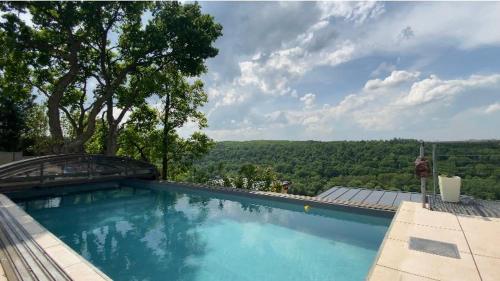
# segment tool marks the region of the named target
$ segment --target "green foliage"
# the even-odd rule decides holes
[[[8,92],[24,92],[29,93],[33,90],[47,98],[47,112],[51,136],[55,139],[56,152],[81,151],[94,133],[99,113],[106,107],[106,153],[114,154],[118,127],[127,112],[144,104],[147,98],[154,94],[156,89],[151,87],[150,74],[161,73],[172,70],[191,77],[198,76],[206,70],[205,60],[216,55],[219,50],[212,45],[221,34],[222,28],[212,17],[201,12],[201,7],[197,3],[159,2],[69,2],[5,2],[1,4],[2,16],[0,23],[0,66],[4,76],[9,75]],[[28,12],[32,17],[32,23],[27,23],[22,15]],[[113,113],[114,109],[120,110],[117,118]],[[87,84],[98,84],[88,88]],[[147,16],[149,21],[143,21]]]
[[[25,75],[30,72],[27,65],[21,61],[27,55],[18,51],[9,53],[5,46],[9,44],[9,39],[6,31],[0,29],[0,150],[7,151],[18,151],[26,148],[23,144],[23,133],[28,131],[28,121],[30,108],[33,106],[33,97],[31,93],[31,87],[28,80]]]
[[[0,94],[0,151],[18,151],[23,149],[22,142],[22,138],[23,132],[27,131],[27,121],[29,108],[32,106],[32,102],[30,98],[22,99],[17,99],[6,92],[2,91]]]
[[[236,174],[232,173],[225,173],[223,170],[223,163],[217,163],[217,169],[209,168],[208,173],[213,172],[217,172],[218,175],[208,181],[208,184],[218,186],[242,188],[246,189],[266,191],[271,191],[280,192],[282,187],[282,183],[278,178],[278,176],[271,167],[266,167],[250,164],[244,164]],[[222,177],[218,176],[224,174]]]
[[[162,138],[163,131],[159,112],[152,108],[147,106],[143,106],[134,110],[120,133],[118,155],[122,155],[150,162],[161,168],[163,155]],[[188,177],[192,177],[191,168],[195,160],[199,159],[207,153],[213,145],[213,141],[204,134],[200,132],[194,132],[190,137],[185,139],[180,137],[175,131],[171,131],[168,136],[168,145],[167,149],[168,157],[168,164],[170,168],[169,179],[174,180],[187,180]],[[202,180],[202,174],[198,180]]]
[[[305,141],[259,141],[237,142],[219,142],[209,154],[195,164],[196,171],[208,176],[209,180],[218,177],[233,177],[240,186],[244,186],[236,176],[253,178],[254,182],[263,179],[259,176],[254,176],[261,167],[268,167],[275,172],[275,179],[292,181],[291,193],[310,195],[315,195],[335,185],[345,186],[413,191],[420,191],[420,181],[414,174],[414,161],[419,152],[419,143],[415,140],[396,139],[388,141],[345,141],[327,142]],[[489,142],[475,142],[438,145],[438,172],[443,173],[454,174],[463,177],[463,193],[483,198],[500,199],[500,140]],[[426,157],[431,158],[431,146],[426,146]],[[216,167],[223,162],[223,175]],[[429,191],[432,189],[432,179],[428,180]]]
[[[42,155],[50,153],[51,140],[48,134],[48,119],[46,113],[46,107],[43,105],[35,104],[31,106],[27,113],[26,126],[26,130],[23,134],[24,142],[24,149],[25,155]]]
[[[189,121],[198,125],[199,129],[206,127],[207,123],[205,115],[198,109],[207,102],[207,96],[203,89],[203,85],[201,81],[197,80],[191,83],[178,70],[167,70],[169,71],[157,72],[151,75],[153,83],[151,87],[155,89],[155,93],[162,100],[161,123],[163,127],[162,138],[162,164],[161,175],[164,180],[170,178],[169,170],[170,154],[166,152],[172,144],[171,136],[175,135],[175,130],[181,127]],[[203,143],[207,144],[208,139],[203,134],[195,134],[191,137],[198,142],[188,142],[183,145],[189,146],[194,143]],[[192,147],[189,151],[196,151],[202,147]],[[206,152],[200,151],[201,154]]]
[[[97,119],[96,126],[94,133],[90,139],[85,144],[84,148],[86,153],[95,154],[104,154],[105,150],[105,143],[107,132],[107,127],[105,122],[104,119]]]

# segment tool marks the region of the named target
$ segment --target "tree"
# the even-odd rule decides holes
[[[168,179],[169,147],[169,143],[176,138],[174,131],[183,126],[189,121],[198,125],[198,128],[201,129],[207,126],[207,121],[204,114],[198,109],[207,102],[207,96],[203,89],[203,84],[199,79],[190,84],[180,71],[173,70],[163,72],[159,72],[155,77],[155,84],[157,87],[156,93],[162,101],[161,123],[163,127],[162,134],[162,179]],[[198,141],[203,140],[202,134],[197,134]]]
[[[125,155],[153,163],[159,166],[163,165],[164,153],[169,154],[167,155],[169,171],[169,178],[174,179],[182,179],[186,178],[194,162],[206,154],[213,147],[213,141],[204,134],[199,132],[195,132],[187,139],[181,138],[174,129],[168,132],[168,146],[166,152],[164,150],[162,136],[164,132],[161,121],[160,114],[154,109],[146,105],[133,111],[129,119],[125,124],[119,139],[119,147],[118,154]]]
[[[25,152],[29,155],[42,155],[50,152],[50,140],[48,134],[48,121],[46,113],[46,106],[38,104],[33,104],[27,112],[26,125],[25,131],[23,133],[23,143]]]
[[[17,99],[5,92],[0,92],[0,151],[17,151],[22,150],[22,134],[26,129],[26,122],[28,109],[33,105],[31,99]]]
[[[239,174],[246,179],[246,187],[247,189],[251,189],[253,188],[253,184],[257,177],[257,169],[254,165],[250,164],[244,164],[240,169]]]
[[[150,107],[146,106],[143,106],[133,111],[129,119],[126,123],[120,136],[119,145],[120,148],[119,153],[135,158],[138,158],[144,161],[153,162],[156,160],[160,146],[160,139],[161,141],[160,131],[157,127],[159,126],[159,115],[157,111]]]
[[[188,139],[184,139],[175,133],[171,133],[169,137],[169,145],[167,148],[168,157],[169,179],[177,181],[189,178],[190,169],[196,160],[200,159],[203,156],[213,147],[214,143],[208,136],[200,132],[194,132]],[[163,149],[161,149],[162,153],[163,156]]]
[[[198,75],[204,71],[204,60],[216,55],[218,50],[211,45],[221,34],[221,26],[213,21],[212,17],[202,14],[199,4],[180,4],[176,2],[159,3],[139,2],[11,2],[2,4],[2,8],[4,21],[0,22],[0,29],[4,38],[2,46],[9,54],[22,53],[22,63],[28,65],[27,75],[30,84],[37,92],[46,96],[47,100],[50,133],[55,142],[55,152],[82,151],[86,142],[91,138],[96,128],[96,120],[102,109],[106,107],[107,135],[106,150],[107,154],[114,154],[116,150],[117,127],[122,121],[126,113],[141,100],[123,98],[137,93],[131,80],[145,68],[161,70],[167,67],[176,69],[186,75]],[[74,133],[70,139],[64,133],[61,112],[68,121]],[[19,14],[28,13],[32,16],[32,23],[25,22]],[[114,108],[121,110],[115,119]],[[146,23],[142,22],[147,16],[151,18]]]
[[[28,71],[27,65],[17,61],[17,58],[21,58],[26,55],[19,51],[9,52],[4,48],[0,48],[0,150],[7,151],[18,151],[23,148],[22,141],[22,135],[26,130],[27,114],[29,109],[33,104],[34,96],[30,93],[31,88],[24,74]],[[8,41],[7,33],[0,29],[0,47],[6,45]]]
[[[232,186],[245,187],[244,177],[253,178],[252,173],[240,174],[244,166],[250,164],[256,167],[254,188],[268,190],[267,184],[275,178],[270,190],[280,190],[280,180],[293,182],[288,192],[313,196],[333,186],[342,186],[372,188],[380,188],[392,190],[420,191],[420,181],[414,174],[414,161],[418,152],[419,142],[415,140],[397,140],[385,141],[335,141],[331,142],[287,141],[218,142],[212,150],[194,165],[196,172],[205,176],[192,179],[211,181],[215,178],[229,178]],[[479,197],[500,199],[500,140],[491,141],[448,144],[438,144],[438,173],[462,176],[462,193]],[[217,170],[218,163],[224,163],[224,175]],[[426,155],[430,155],[430,151],[426,151]],[[277,171],[274,176],[272,170]]]

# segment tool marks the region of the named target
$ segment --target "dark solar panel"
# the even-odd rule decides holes
[[[395,199],[398,193],[399,192],[391,191],[386,191],[381,198],[378,203],[379,204],[383,205],[392,206]]]
[[[350,201],[358,202],[362,202],[363,201],[371,194],[373,190],[361,189],[360,190],[355,196],[350,199]]]
[[[399,206],[399,203],[400,205],[402,201],[411,201],[411,193],[403,192],[399,192],[393,204],[395,206]]]
[[[338,187],[334,187],[324,192],[317,196],[317,197],[321,198],[325,198],[330,194],[334,192],[334,191],[338,189]]]
[[[383,196],[384,192],[385,191],[374,190],[364,201],[364,203],[377,204],[381,197]]]
[[[397,208],[403,201],[408,201],[420,203],[422,200],[422,194],[415,192],[376,190],[361,188],[334,187],[316,196],[319,198],[330,200],[335,200],[333,199],[370,204],[378,204],[382,206],[395,207]],[[433,207],[434,209],[446,212],[455,212],[470,215],[476,215],[488,217],[500,217],[500,203],[493,201],[488,201],[476,199],[471,202],[462,198],[462,204],[453,205],[449,203],[443,203],[438,195],[433,201]]]
[[[341,200],[349,200],[359,192],[361,191],[361,189],[353,188],[343,194],[339,197],[336,199]]]
[[[411,197],[411,201],[414,202],[420,202],[418,203],[422,202],[422,194],[418,193],[412,193]]]
[[[341,187],[337,189],[337,190],[325,197],[327,199],[334,200],[336,199],[343,194],[349,190],[349,188]]]

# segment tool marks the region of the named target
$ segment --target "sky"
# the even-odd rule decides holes
[[[204,12],[213,16],[223,27],[223,36],[216,41],[219,55],[207,61],[207,73],[201,76],[210,100],[203,110],[207,116],[209,127],[203,131],[216,140],[253,140],[257,139],[304,140],[348,140],[410,138],[430,140],[500,139],[500,2],[266,2],[200,2]],[[179,133],[187,135],[197,128],[189,123]]]

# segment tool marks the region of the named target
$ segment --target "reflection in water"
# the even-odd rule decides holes
[[[207,215],[206,211],[200,212],[199,216],[188,219],[184,213],[175,208],[175,203],[181,195],[176,193],[163,193],[151,197],[151,191],[143,192],[139,189],[122,189],[120,193],[112,192],[94,192],[90,194],[81,194],[64,197],[58,208],[44,209],[45,204],[39,204],[45,200],[26,202],[25,207],[32,215],[51,231],[59,235],[61,239],[95,265],[102,269],[116,280],[165,280],[165,276],[169,276],[168,280],[195,280],[196,265],[185,261],[204,254],[205,243],[200,240],[196,225],[203,222]],[[144,270],[146,266],[155,270]]]
[[[236,200],[231,197],[213,194],[187,192],[183,190],[160,191],[146,188],[121,187],[114,189],[32,200],[19,203],[38,221],[115,280],[264,280],[333,280],[362,280],[368,270],[389,223],[389,219],[341,213],[312,215],[305,213],[295,206],[280,205],[278,209],[269,204],[257,204],[258,200],[246,199]]]

